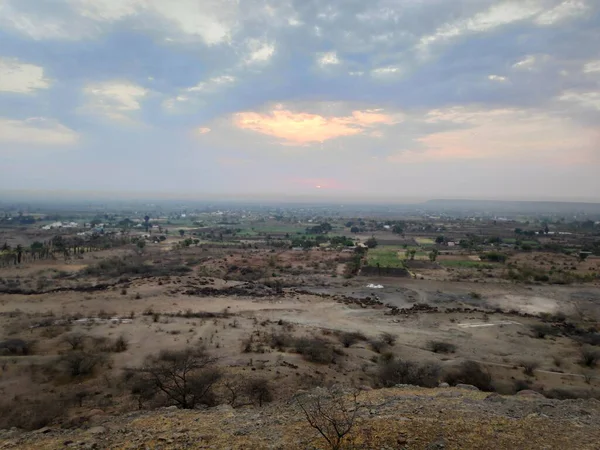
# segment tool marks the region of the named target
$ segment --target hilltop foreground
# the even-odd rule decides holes
[[[551,400],[531,391],[523,391],[517,396],[502,396],[465,388],[443,388],[429,389],[410,386],[399,386],[395,388],[359,392],[361,407],[352,432],[341,448],[398,449],[597,449],[600,441],[600,402],[596,400]],[[295,401],[271,403],[261,408],[235,409],[225,405],[200,411],[177,410],[171,407],[149,412],[142,411],[117,417],[106,416],[99,410],[91,411],[85,425],[77,429],[59,429],[47,428],[24,434],[16,429],[0,432],[0,449],[55,449],[59,448],[136,449],[224,448],[231,449],[325,449],[329,446],[307,422]],[[304,395],[318,395],[319,389]]]

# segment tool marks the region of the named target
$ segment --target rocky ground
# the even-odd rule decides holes
[[[515,396],[503,396],[481,392],[471,387],[426,389],[409,386],[399,386],[395,388],[359,392],[359,401],[362,406],[352,433],[344,448],[365,449],[600,449],[600,402],[596,400],[551,400],[531,391],[523,391]],[[326,449],[325,441],[309,425],[294,401],[272,403],[263,407],[234,409],[225,405],[201,411],[184,411],[170,407],[150,412],[142,411],[118,417],[105,416],[102,410],[90,411],[90,418],[84,428],[66,430],[49,427],[27,433],[14,429],[0,432],[0,449],[56,449],[60,448],[115,449],[284,449]],[[303,395],[316,395],[317,390]]]

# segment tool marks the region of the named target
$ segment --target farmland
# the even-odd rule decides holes
[[[600,248],[594,231],[559,235],[544,234],[525,239],[515,232],[517,225],[466,221],[411,216],[405,218],[344,216],[305,209],[187,210],[173,209],[169,212],[113,210],[109,215],[83,209],[47,212],[77,226],[46,230],[42,225],[50,222],[42,212],[32,219],[7,208],[0,222],[0,359],[3,369],[0,386],[7,394],[0,404],[3,427],[15,426],[32,429],[42,424],[65,425],[93,408],[117,414],[172,405],[177,401],[152,389],[144,391],[143,368],[182,354],[208,358],[216,382],[198,408],[228,403],[235,409],[255,407],[256,397],[242,386],[268,386],[269,399],[287,401],[299,390],[336,383],[376,389],[389,383],[404,384],[404,379],[383,380],[381,376],[400,360],[435,368],[434,380],[409,380],[428,387],[441,382],[458,383],[453,374],[469,360],[491,377],[481,388],[509,395],[527,388],[551,397],[596,397],[600,386],[597,364],[589,359],[597,352],[600,305]],[[31,415],[40,400],[51,416]],[[565,231],[569,225],[560,222],[549,227]],[[238,397],[231,401],[231,388]]]

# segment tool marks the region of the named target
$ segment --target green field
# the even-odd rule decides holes
[[[367,265],[372,266],[377,266],[378,263],[380,267],[399,268],[404,267],[403,258],[399,257],[399,253],[405,250],[399,246],[382,246],[368,251]]]
[[[431,245],[435,244],[435,243],[434,239],[423,237],[416,237],[415,240],[419,245]]]
[[[443,260],[438,262],[444,267],[459,268],[472,268],[491,269],[495,267],[495,265],[478,261],[466,260]]]

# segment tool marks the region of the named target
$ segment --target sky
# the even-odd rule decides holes
[[[113,0],[0,0],[0,191],[71,192],[102,192],[111,195],[150,193],[168,195],[249,197],[253,196],[361,199],[454,198],[600,200],[600,0]]]

